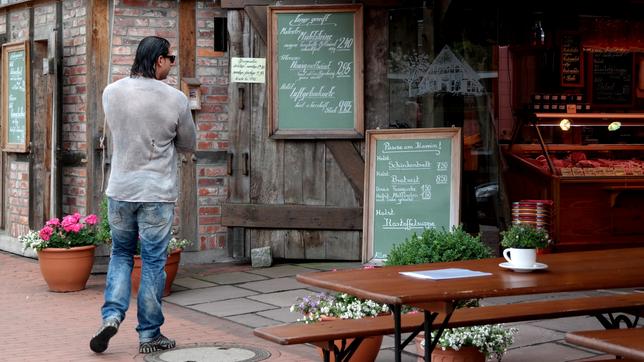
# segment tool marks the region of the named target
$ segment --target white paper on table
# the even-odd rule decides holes
[[[448,268],[446,269],[441,269],[420,271],[408,272],[400,272],[400,274],[417,278],[424,279],[430,279],[434,280],[449,279],[459,278],[474,277],[492,275],[491,273],[487,272],[475,271],[467,269],[457,268]]]

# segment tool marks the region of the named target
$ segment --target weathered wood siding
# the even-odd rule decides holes
[[[232,173],[229,177],[229,204],[241,204],[274,205],[283,208],[292,205],[296,209],[303,206],[320,207],[339,207],[348,215],[356,215],[351,209],[359,212],[361,207],[364,163],[361,153],[363,141],[326,141],[336,143],[335,147],[344,151],[335,157],[324,140],[273,140],[268,137],[266,84],[246,84],[232,83],[229,88],[231,109],[230,116],[230,152],[232,156]],[[282,220],[288,212],[261,213],[275,218],[273,226],[258,228],[247,228],[240,232],[238,222],[229,223],[229,242],[237,245],[237,251],[243,247],[246,256],[250,248],[271,245],[274,258],[359,260],[361,256],[361,233],[359,224],[352,230],[332,230],[347,227],[345,221],[342,227],[326,229],[297,229],[275,228],[289,225],[287,219]],[[231,43],[230,48],[230,57],[243,57],[266,58],[266,48],[265,35],[260,32],[265,25],[266,7],[257,6],[244,10],[229,10],[228,23]],[[245,161],[243,155],[248,152],[249,175],[244,175]],[[250,24],[251,19],[264,19],[264,25]],[[227,220],[226,209],[225,204],[222,211],[222,219]],[[272,225],[271,220],[264,220],[263,225]],[[341,163],[335,158],[342,157]]]

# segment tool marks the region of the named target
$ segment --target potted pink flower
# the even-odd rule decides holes
[[[94,251],[97,245],[105,241],[97,237],[97,225],[99,221],[96,215],[92,214],[83,217],[78,212],[61,218],[53,218],[47,221],[39,231],[31,231],[19,238],[25,248],[33,248],[37,252],[42,275],[51,291],[62,292],[75,291],[84,289],[92,268],[94,259]]]

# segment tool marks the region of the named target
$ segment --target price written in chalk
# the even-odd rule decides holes
[[[349,12],[313,12],[309,13],[279,13],[277,20],[277,93],[280,129],[334,129],[353,128],[356,109],[354,89],[355,61],[354,14]]]
[[[451,151],[449,141],[441,140],[391,140],[378,143],[376,156],[377,168],[375,182],[375,203],[374,224],[376,228],[393,231],[398,230],[404,231],[419,230],[437,225],[435,216],[430,213],[424,212],[417,213],[416,211],[425,208],[427,203],[432,203],[441,192],[449,193],[449,163],[448,158]],[[445,222],[441,219],[439,223]]]
[[[8,75],[7,79],[8,91],[6,96],[8,129],[7,132],[8,143],[15,144],[21,144],[25,143],[26,137],[27,104],[26,99],[26,75],[25,71],[26,63],[26,55],[24,50],[18,50],[9,52],[8,59]]]
[[[367,130],[367,147],[366,162],[368,166],[367,174],[369,179],[365,181],[365,226],[363,230],[365,243],[363,260],[386,258],[393,247],[416,234],[421,234],[425,229],[436,228],[451,228],[459,223],[460,189],[461,132],[459,128],[435,128],[431,129],[401,130]]]

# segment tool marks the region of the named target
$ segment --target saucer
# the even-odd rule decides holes
[[[499,264],[500,267],[508,269],[511,269],[516,272],[531,272],[537,270],[543,270],[548,268],[548,265],[543,263],[535,263],[533,266],[529,267],[519,267],[515,266],[508,262],[504,262]]]

